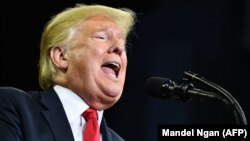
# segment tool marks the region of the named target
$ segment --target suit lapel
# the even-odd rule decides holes
[[[104,117],[103,117],[100,128],[102,135],[103,141],[110,141],[114,140],[112,139],[112,135],[109,133],[107,125],[105,120]]]
[[[67,117],[64,110],[60,100],[53,88],[51,88],[46,91],[42,92],[41,97],[41,102],[44,108],[44,110],[42,110],[42,113],[45,118],[50,126],[51,129],[54,135],[56,141],[74,141],[74,138],[71,130],[70,125],[67,119]]]
[[[101,125],[100,129],[102,134],[103,140],[104,141],[123,141],[125,140],[118,135],[118,134],[108,127],[104,118],[104,116],[101,123]]]

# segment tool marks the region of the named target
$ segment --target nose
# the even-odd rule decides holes
[[[124,50],[124,49],[125,48],[120,45],[115,45],[109,48],[109,53],[114,53],[118,55],[121,55]]]

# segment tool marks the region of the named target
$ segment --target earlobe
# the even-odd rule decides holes
[[[65,49],[61,47],[54,47],[50,50],[50,54],[51,60],[55,66],[59,68],[60,69],[67,69],[68,67],[68,63],[67,54]]]

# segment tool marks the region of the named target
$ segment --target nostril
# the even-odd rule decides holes
[[[121,50],[120,52],[119,48],[115,48],[113,52],[117,54],[120,54]]]

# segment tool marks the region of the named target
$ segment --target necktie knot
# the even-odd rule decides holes
[[[98,118],[97,111],[91,108],[88,109],[82,114],[86,121],[90,120],[88,119],[93,119],[97,120]]]

